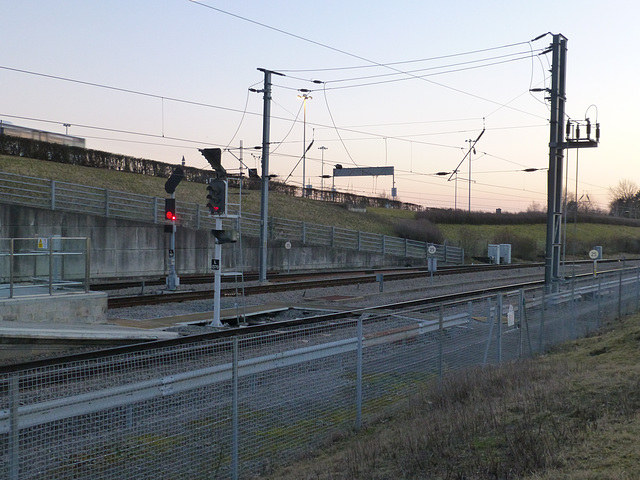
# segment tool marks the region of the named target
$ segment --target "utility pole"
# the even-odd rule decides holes
[[[449,176],[448,181],[451,181],[455,174],[455,202],[454,207],[457,211],[457,184],[458,174],[460,167],[464,161],[468,156],[469,160],[469,180],[468,178],[469,186],[469,211],[471,211],[471,156],[472,152],[475,152],[475,145],[480,139],[483,135],[486,129],[483,125],[483,129],[475,140],[467,140],[470,144],[469,150],[464,156],[458,165]]]
[[[304,109],[303,118],[303,166],[302,193],[302,197],[307,197],[306,178],[306,154],[308,149],[306,143],[306,108],[307,100],[312,99],[312,98],[309,94],[309,90],[305,89],[300,89],[301,94],[297,97],[303,99],[303,111]]]
[[[471,183],[472,185],[471,176],[471,170],[472,152],[476,152],[473,146],[473,141],[474,140],[470,139],[465,141],[469,142],[469,145],[468,159],[469,165],[469,175],[468,182],[469,186],[468,203],[468,211],[471,212]]]
[[[559,34],[554,34],[551,47],[552,56],[550,102],[550,129],[549,152],[548,187],[547,225],[545,264],[545,285],[549,292],[557,290],[560,278],[559,271],[562,241],[561,240],[562,206],[562,179],[565,145],[562,140],[563,136],[566,95],[566,63],[567,39]]]
[[[269,166],[270,118],[271,86],[271,78],[272,74],[284,76],[280,73],[258,68],[258,70],[264,72],[263,103],[263,131],[262,154],[262,171],[261,194],[260,247],[259,282],[266,282],[267,260],[268,215]]]

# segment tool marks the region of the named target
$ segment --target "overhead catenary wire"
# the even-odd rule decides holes
[[[447,66],[440,66],[414,70],[374,75],[360,77],[346,78],[334,80],[325,80],[324,83],[331,85],[331,84],[358,81],[394,76],[405,75],[404,78],[400,78],[340,86],[331,86],[326,90],[334,90],[384,84],[410,80],[421,80],[429,77],[488,67],[522,60],[530,58],[530,54],[526,52],[526,55],[513,59],[479,65],[476,65],[463,68],[458,68],[418,75],[419,72],[429,71],[449,67]],[[477,60],[472,62],[466,62],[459,65],[465,65],[471,63],[476,63],[485,60]],[[405,76],[411,74],[411,78]]]
[[[346,139],[341,132],[344,132],[343,128],[337,125],[332,111],[329,110],[332,125],[330,128],[336,132],[348,155],[355,166],[356,164],[350,153],[345,142],[353,141],[350,139]],[[137,132],[127,131],[123,129],[118,131],[120,133],[124,133],[134,135],[141,135],[148,136],[165,140],[166,139],[178,141],[204,143],[210,144],[210,142],[201,142],[188,139],[182,139],[175,137],[164,137],[164,127],[163,129],[162,135],[156,135]],[[228,109],[242,114],[238,127],[231,140],[227,144],[227,146],[233,141],[241,127],[246,115],[260,115],[259,113],[247,112],[248,101],[243,110],[237,109]],[[409,138],[409,136],[395,135],[389,135],[384,133],[380,134],[372,134],[368,132],[362,132],[363,134],[372,136],[370,138],[399,138]],[[380,64],[374,63],[368,67],[386,67],[393,64],[400,65],[408,65],[410,61],[406,62],[392,62],[392,64]],[[163,103],[164,100],[175,101],[179,101],[179,99],[175,99],[164,95],[147,94],[152,97],[159,98]],[[423,144],[441,147],[454,148],[459,148],[457,146],[426,142]],[[274,151],[284,144],[288,136],[288,134],[279,142],[269,142],[276,146]],[[145,94],[145,92],[137,92],[134,90],[115,88],[117,90],[128,93]],[[396,73],[386,74],[386,76],[395,75],[393,76],[405,75],[413,72],[407,72],[397,71]],[[288,121],[286,122],[292,121],[292,125],[289,134],[297,119],[292,120],[288,118],[284,118],[280,117],[279,120]],[[203,106],[209,106],[215,108],[225,108],[217,106],[203,104]],[[97,86],[100,84],[93,84],[89,82],[81,82],[90,85]],[[325,94],[325,102],[329,108],[329,102]],[[283,86],[280,88],[285,88],[291,90],[295,89],[291,87]],[[323,89],[328,90],[327,85],[323,85]],[[200,102],[189,102],[187,103],[198,104]],[[83,125],[77,124],[74,125],[81,127]],[[109,130],[115,132],[118,130],[112,129]],[[294,157],[290,155],[282,155],[285,156]],[[527,42],[521,42],[522,45]],[[511,44],[515,46],[520,44]],[[503,47],[495,47],[499,49]],[[107,132],[109,129],[105,129]],[[413,135],[411,138],[415,138]]]

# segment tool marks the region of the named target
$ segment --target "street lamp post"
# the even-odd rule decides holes
[[[312,99],[312,97],[308,94],[308,90],[304,89],[301,89],[302,94],[297,97],[303,99],[303,150],[303,163],[302,196],[306,198],[306,149],[307,151],[306,144],[306,103],[308,99]]]
[[[321,146],[317,148],[321,150],[321,190],[323,193],[324,189],[324,151],[328,149],[328,147],[322,146]],[[324,195],[324,193],[321,194]]]
[[[468,211],[471,212],[471,182],[472,184],[471,177],[471,170],[472,152],[475,153],[474,143],[472,139],[469,139],[464,141],[469,142],[468,163],[469,161],[469,178],[468,180],[469,184],[468,207]]]

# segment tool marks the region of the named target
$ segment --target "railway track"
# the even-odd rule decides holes
[[[221,297],[232,297],[242,294],[246,296],[287,291],[373,283],[378,282],[378,274],[382,274],[385,281],[425,278],[431,274],[426,267],[417,268],[385,269],[349,271],[341,271],[310,273],[273,274],[267,283],[259,284],[246,284],[242,287],[234,286],[221,288]],[[108,308],[112,309],[157,304],[213,299],[213,288],[204,290],[179,291],[156,294],[113,296],[108,299]],[[527,269],[543,267],[544,263],[532,263],[528,264],[448,266],[440,268],[432,274],[436,276],[493,271],[501,271],[513,269]],[[213,275],[193,275],[181,277],[181,284],[199,285],[213,283]],[[140,282],[107,283],[92,285],[92,290],[106,290],[131,286],[141,286]],[[157,279],[146,285],[164,285],[166,279]],[[244,276],[245,282],[250,282],[257,274],[251,273]],[[592,265],[592,261],[577,261],[577,265]],[[604,260],[599,263],[618,262],[618,260]]]
[[[374,283],[378,281],[378,274],[382,274],[385,281],[402,280],[428,277],[431,273],[425,268],[395,269],[344,272],[292,274],[277,275],[267,283],[263,284],[246,285],[240,289],[235,286],[221,289],[221,296],[226,297],[236,296],[242,291],[245,296],[268,293],[324,287],[334,287],[358,284]],[[108,299],[108,308],[112,309],[119,308],[167,303],[209,299],[213,298],[213,290],[203,290],[199,291],[179,291],[168,293],[112,297]],[[445,267],[438,270],[434,275],[443,275],[505,270],[519,268],[527,268],[540,267],[542,264],[512,264],[508,265],[486,265],[455,267]],[[193,276],[191,284],[213,283],[213,276]],[[100,289],[100,285],[95,285],[94,289]]]
[[[228,337],[240,334],[267,332],[274,329],[309,325],[320,322],[333,321],[339,322],[358,317],[363,314],[369,313],[401,311],[407,309],[420,309],[439,304],[455,303],[505,292],[511,292],[530,289],[544,284],[544,280],[535,280],[473,289],[429,297],[422,297],[390,303],[359,307],[285,320],[278,320],[245,324],[242,329],[226,329],[215,332],[210,331],[169,340],[161,340],[153,342],[153,346],[175,346],[201,339],[210,339]],[[120,346],[96,352],[80,353],[48,360],[37,360],[16,365],[0,366],[0,373],[23,367],[28,364],[39,365],[46,365],[60,361],[77,360],[105,356],[130,352],[146,351],[150,346],[142,344]],[[281,289],[294,288],[286,284],[282,284],[274,286]],[[592,276],[592,273],[576,274],[576,278]],[[180,296],[173,301],[187,301],[188,297]],[[153,303],[153,298],[135,299]],[[350,279],[334,279],[335,282],[344,281]],[[203,292],[182,292],[188,294],[199,293]],[[300,283],[296,283],[297,288],[301,288]],[[210,296],[212,292],[204,292]],[[161,296],[169,297],[174,294]],[[601,274],[608,273],[602,270]]]
[[[328,321],[334,321],[338,322],[356,318],[366,313],[393,312],[430,306],[436,304],[475,298],[501,292],[530,288],[541,285],[544,281],[534,281],[465,291],[454,293],[365,307],[361,307],[293,319],[251,324],[246,325],[241,329],[226,329],[215,332],[206,332],[168,340],[158,340],[147,344],[121,345],[102,350],[80,353],[72,353],[64,356],[51,359],[38,360],[0,367],[0,374],[22,369],[65,362],[76,362],[73,366],[65,368],[66,375],[83,370],[80,360],[116,356],[109,364],[109,370],[113,373],[126,373],[136,369],[157,366],[155,360],[155,354],[139,354],[134,368],[130,365],[126,353],[143,352],[164,346],[176,346],[186,344],[190,345],[190,351],[194,352],[199,349],[208,350],[208,345],[199,346],[194,344],[199,340],[231,337],[240,334],[256,334],[282,328],[305,326]],[[32,386],[28,376],[21,380],[25,386]],[[57,379],[52,377],[50,382],[58,383]]]
[[[379,273],[399,273],[426,272],[428,267],[406,267],[404,268],[370,269],[348,270],[330,270],[318,272],[297,272],[291,273],[269,272],[267,276],[270,283],[294,282],[305,280],[342,277],[350,277],[368,275]],[[150,279],[103,282],[91,282],[91,290],[107,291],[145,286],[162,286],[166,284],[166,277],[159,277]],[[541,263],[534,264],[490,265],[441,266],[436,274],[457,273],[466,273],[485,269],[533,267],[544,265]],[[180,283],[184,285],[191,285],[213,283],[214,279],[214,274],[199,275],[193,274],[180,276]],[[245,282],[259,281],[259,274],[255,272],[245,272],[242,276]],[[221,277],[222,283],[235,283],[240,275],[236,276],[231,275]]]

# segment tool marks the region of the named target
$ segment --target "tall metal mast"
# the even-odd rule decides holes
[[[550,291],[557,289],[559,278],[561,250],[562,202],[562,178],[565,144],[563,140],[566,94],[566,65],[567,39],[559,34],[554,34],[551,48],[552,56],[550,102],[550,130],[549,153],[548,188],[547,229],[545,267],[545,285]]]

